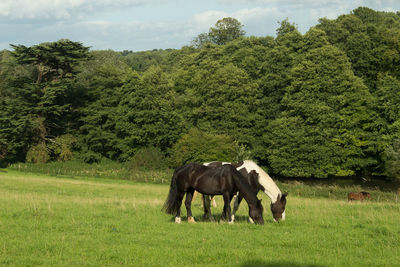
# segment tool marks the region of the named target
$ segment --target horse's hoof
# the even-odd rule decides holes
[[[175,217],[175,223],[181,224],[179,223],[181,223],[181,218],[179,217]]]
[[[234,223],[233,219],[232,221],[229,221],[228,224],[234,224]]]
[[[191,223],[195,223],[197,222],[193,219],[195,218],[191,216],[189,217],[188,218],[188,222]]]

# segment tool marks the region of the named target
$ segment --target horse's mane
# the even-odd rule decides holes
[[[270,176],[260,167],[253,161],[249,160],[244,160],[242,165],[237,168],[239,170],[243,168],[245,168],[248,173],[253,170],[257,172],[259,175],[258,182],[262,185],[264,189],[264,193],[268,195],[271,200],[272,203],[276,202],[278,196],[282,194],[280,190]]]

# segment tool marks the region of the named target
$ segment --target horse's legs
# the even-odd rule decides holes
[[[216,200],[215,201],[215,196],[211,196],[213,197],[210,196],[210,203],[211,201],[212,205],[214,208],[217,207]]]
[[[183,198],[185,194],[185,192],[179,192],[178,195],[178,207],[177,212],[175,218],[175,223],[181,223],[181,219],[180,215],[181,211],[181,206]]]
[[[234,221],[235,217],[235,213],[236,213],[243,198],[240,193],[237,193],[235,196],[234,205],[232,213],[232,221]]]
[[[204,212],[203,218],[206,219],[210,219],[208,220],[214,221],[214,219],[211,213],[211,197],[208,195],[202,195],[203,204]]]
[[[194,189],[188,189],[187,194],[186,192],[185,206],[186,206],[188,222],[192,223],[196,222],[195,221],[192,215],[191,206],[192,198],[194,193]]]
[[[230,198],[230,194],[228,193],[224,193],[223,195],[224,203],[224,207],[222,217],[225,221],[227,218],[230,224],[233,223],[231,216]]]

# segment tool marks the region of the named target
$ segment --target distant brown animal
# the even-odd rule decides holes
[[[355,192],[352,192],[348,193],[348,201],[357,200],[363,201],[365,199],[371,199],[370,193],[366,192],[361,192],[357,193]]]
[[[366,199],[371,200],[371,197],[370,193],[364,191],[359,193],[363,194],[365,200]]]

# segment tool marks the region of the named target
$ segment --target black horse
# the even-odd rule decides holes
[[[210,167],[195,163],[190,163],[176,169],[173,175],[168,196],[164,204],[163,209],[166,213],[175,215],[175,223],[181,223],[180,213],[180,209],[184,195],[186,194],[185,207],[186,205],[188,220],[190,222],[194,222],[191,210],[191,202],[195,190],[203,194],[210,195],[222,195],[224,200],[224,206],[222,218],[232,223],[230,202],[234,195],[239,192],[247,202],[249,207],[249,215],[255,223],[260,224],[264,223],[262,214],[263,210],[261,203],[252,189],[246,178],[231,165],[225,165],[218,167]]]
[[[204,165],[211,167],[218,167],[224,165],[230,164],[240,172],[247,180],[256,195],[259,191],[263,191],[271,200],[271,204],[270,206],[274,221],[285,220],[285,212],[287,192],[282,194],[280,190],[275,183],[267,173],[254,162],[250,160],[246,160],[241,162],[236,163],[218,162],[214,162],[204,163]],[[203,195],[204,209],[204,217],[212,219],[210,207],[210,197]],[[239,192],[234,202],[234,207],[232,213],[233,221],[235,214],[239,207],[241,201],[244,197]]]

